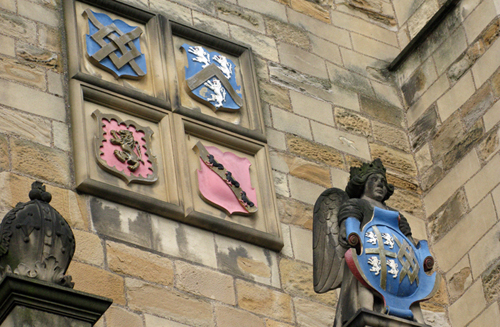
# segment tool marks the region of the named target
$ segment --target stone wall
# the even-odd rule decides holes
[[[446,282],[437,296],[424,306],[426,319],[434,325],[451,326],[481,326],[500,317],[498,302],[498,227],[495,207],[500,199],[494,168],[499,160],[499,112],[494,103],[499,95],[499,78],[493,73],[497,67],[498,6],[491,0],[465,0],[395,73],[385,69],[411,39],[411,20],[421,22],[418,8],[435,7],[436,1],[416,1],[410,9],[388,1],[278,0],[133,0],[123,1],[253,48],[285,247],[278,253],[74,191],[73,157],[70,133],[62,0],[0,0],[0,183],[2,190],[0,206],[3,215],[19,201],[26,201],[31,181],[43,180],[53,195],[53,205],[69,222],[75,233],[77,247],[74,261],[69,268],[77,289],[112,298],[114,303],[97,326],[117,327],[194,326],[332,326],[337,293],[314,294],[312,284],[312,207],[319,194],[328,187],[345,187],[350,166],[379,157],[387,164],[389,180],[397,189],[388,204],[403,211],[417,239],[429,239]]]
[[[406,105],[411,147],[417,162],[429,237],[439,268],[446,277],[449,300],[448,315],[452,326],[484,326],[498,320],[500,313],[498,304],[499,226],[498,221],[499,189],[497,185],[500,181],[496,170],[500,159],[498,153],[498,124],[500,117],[497,101],[499,97],[498,48],[500,43],[497,39],[500,32],[497,16],[500,12],[499,4],[494,1],[461,1],[458,6],[411,56],[397,73],[397,80],[402,89]]]

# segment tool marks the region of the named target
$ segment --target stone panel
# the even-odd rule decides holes
[[[412,149],[417,149],[428,142],[429,140],[433,138],[437,131],[439,124],[438,118],[435,106],[431,106],[409,129],[409,137],[410,135]]]
[[[292,135],[287,135],[286,138],[287,145],[290,152],[296,155],[301,156],[317,161],[322,162],[330,166],[342,168],[344,165],[343,159],[341,153],[335,149],[330,147],[315,143],[309,141]]]
[[[0,77],[4,79],[14,80],[15,81],[44,90],[46,89],[45,70],[39,67],[35,67],[28,65],[20,63],[17,60],[8,58],[0,58]]]
[[[342,64],[342,59],[338,45],[334,44],[312,34],[309,34],[309,37],[312,48],[312,52],[322,57],[327,60],[332,62],[336,64]]]
[[[352,33],[351,36],[354,50],[369,56],[385,61],[390,62],[396,58],[400,51],[399,49],[377,41],[367,37],[358,34]]]
[[[500,101],[497,101],[491,108],[486,111],[483,117],[485,127],[486,131],[488,131],[494,127],[496,125],[497,125],[500,120]]]
[[[309,49],[311,43],[308,36],[307,32],[294,26],[272,18],[266,17],[265,21],[268,30],[268,34],[274,38],[279,41],[288,43],[304,49]]]
[[[473,73],[476,88],[480,88],[492,74],[495,70],[491,67],[500,67],[500,59],[498,55],[500,48],[500,43],[497,39],[491,46],[483,55],[482,57],[478,59],[471,69]]]
[[[461,188],[446,204],[441,210],[440,209],[428,224],[429,234],[433,244],[434,243],[439,240],[458,223],[464,214],[468,211],[468,207],[466,198],[465,193]]]
[[[462,297],[449,307],[449,314],[451,323],[453,327],[463,327],[469,322],[479,313],[486,307],[486,302],[484,298],[482,286],[480,282],[476,281]]]
[[[363,136],[367,136],[371,134],[370,120],[364,117],[353,111],[343,109],[336,107],[335,110],[335,120],[338,126],[344,129],[349,132],[355,133]]]
[[[311,124],[314,139],[318,142],[337,149],[343,152],[369,160],[370,159],[370,155],[367,139],[353,134],[347,133],[331,127],[313,121]]]
[[[313,162],[307,161],[297,157],[286,156],[285,159],[288,166],[288,171],[291,175],[311,182],[326,187],[331,187],[330,172],[329,167],[322,166],[317,164]]]
[[[287,21],[285,6],[276,2],[268,0],[242,0],[237,3],[241,6],[269,16],[274,17],[282,21]]]
[[[412,105],[433,83],[438,77],[434,63],[432,60],[429,59],[423,63],[413,74],[401,87],[405,101],[407,105]]]
[[[312,265],[313,260],[312,247],[310,246],[312,243],[312,234],[311,230],[307,229],[303,229],[295,226],[290,226],[292,246],[295,257],[295,259],[305,262]],[[316,197],[320,196],[318,194]]]
[[[335,307],[327,306],[303,299],[299,298],[294,298],[294,305],[297,319],[297,323],[302,326],[330,326],[333,324],[335,316]]]
[[[380,123],[376,121],[373,121],[373,135],[376,141],[384,143],[403,151],[408,152],[410,151],[410,148],[408,139],[408,135],[403,130],[387,125]]]
[[[279,214],[280,218],[283,223],[296,225],[304,227],[308,225],[312,225],[313,205],[300,202],[291,198],[278,197],[278,206]]]
[[[458,262],[446,275],[448,290],[450,297],[450,301],[454,302],[458,298],[462,295],[465,290],[469,288],[470,285],[472,285],[473,281],[472,271],[470,267],[469,261],[469,257],[467,254],[463,259]]]

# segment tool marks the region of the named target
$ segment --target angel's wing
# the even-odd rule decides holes
[[[343,267],[345,263],[344,256],[346,249],[340,246],[338,238],[340,229],[337,220],[337,216],[339,208],[349,197],[343,190],[336,188],[331,188],[324,191],[317,200],[314,207],[313,222],[313,264],[314,290],[318,293],[323,293],[335,288],[339,287],[343,277]]]

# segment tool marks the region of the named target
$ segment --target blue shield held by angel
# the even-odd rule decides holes
[[[357,318],[368,312],[371,327],[380,322],[380,326],[386,326],[387,320],[406,320],[414,326],[424,326],[424,319],[418,303],[433,296],[439,288],[440,275],[432,271],[434,263],[426,241],[417,242],[413,239],[410,226],[406,218],[399,212],[387,206],[385,202],[394,192],[394,186],[388,183],[386,177],[386,170],[380,159],[376,159],[371,163],[365,163],[360,167],[351,167],[349,181],[344,191],[337,188],[329,188],[320,195],[314,206],[313,229],[313,258],[314,288],[317,293],[323,293],[340,288],[334,327],[351,326]]]

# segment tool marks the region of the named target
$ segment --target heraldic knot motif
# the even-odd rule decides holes
[[[139,38],[143,32],[140,27],[132,27],[120,20],[113,21],[107,15],[92,12],[90,9],[86,9],[83,14],[89,21],[89,35],[87,35],[87,49],[89,57],[94,64],[103,68],[109,71],[118,77],[123,76],[131,78],[139,78],[146,75],[146,68],[144,56],[140,50]],[[127,69],[122,69],[128,64],[132,70],[127,73]]]

